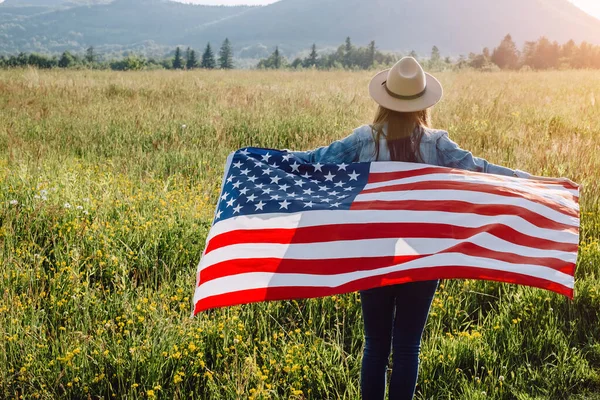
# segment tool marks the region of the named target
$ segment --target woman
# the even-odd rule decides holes
[[[441,99],[443,90],[437,79],[426,73],[413,57],[405,57],[388,70],[378,73],[372,80],[369,86],[370,95],[379,105],[373,124],[360,127],[347,137],[328,146],[306,152],[292,152],[306,162],[339,163],[382,161],[398,161],[415,162],[509,176],[530,177],[527,173],[492,164],[462,149],[450,139],[445,131],[431,129],[429,109]],[[393,352],[393,365],[389,391],[389,399],[412,399],[417,381],[421,338],[433,297],[439,283],[439,280],[408,283],[377,288],[361,292],[365,339],[361,376],[361,390],[363,399],[383,399],[385,395],[386,371],[391,348]]]

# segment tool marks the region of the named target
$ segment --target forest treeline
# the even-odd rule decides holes
[[[449,56],[443,57],[439,48],[434,45],[429,55],[423,56],[413,51],[407,54],[417,58],[429,70],[459,69],[470,68],[487,71],[502,69],[577,69],[589,68],[600,69],[600,47],[586,42],[577,45],[573,40],[560,44],[542,37],[536,41],[527,41],[520,50],[509,33],[502,40],[498,46],[492,49],[484,48],[481,53],[472,53],[454,58]],[[0,68],[23,67],[30,66],[42,69],[57,68],[85,68],[123,70],[162,69],[231,69],[235,68],[231,41],[225,39],[216,55],[209,42],[200,56],[194,49],[177,47],[173,55],[160,58],[146,58],[140,55],[130,54],[120,59],[107,60],[91,46],[84,54],[75,54],[65,50],[59,57],[35,53],[21,53],[11,56],[0,56]],[[283,55],[277,46],[269,57],[259,61],[255,68],[262,69],[296,69],[305,68],[328,69],[369,69],[391,65],[405,54],[388,53],[378,50],[373,40],[365,47],[356,47],[348,36],[344,43],[334,51],[318,51],[317,45],[313,44],[307,56],[295,58],[291,61]]]

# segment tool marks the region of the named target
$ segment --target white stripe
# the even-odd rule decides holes
[[[481,176],[470,176],[447,174],[429,174],[427,175],[410,177],[374,183],[366,184],[363,190],[367,190],[403,184],[437,181],[448,182],[468,183],[481,185],[483,190],[486,186],[492,188],[501,187],[528,192],[532,194],[577,210],[579,209],[579,203],[561,196],[567,194],[567,189],[560,190],[555,187],[548,189],[533,185],[524,185],[519,182],[508,181],[508,182],[495,181],[486,179],[486,175]],[[471,193],[471,196],[475,196],[479,192],[465,191]]]
[[[204,255],[200,262],[198,270],[199,271],[221,262],[239,259],[257,259],[266,258],[312,260],[355,258],[366,257],[378,257],[433,254],[446,250],[461,243],[472,243],[493,251],[515,254],[521,256],[543,258],[556,258],[573,264],[576,260],[576,253],[554,250],[545,250],[513,244],[486,233],[482,233],[466,239],[443,239],[421,238],[399,239],[395,238],[352,240],[328,242],[293,244],[265,243],[245,243],[226,246],[214,250]]]
[[[563,243],[579,243],[578,234],[569,232],[543,228],[538,227],[519,217],[511,215],[494,216],[436,211],[409,211],[383,210],[338,210],[334,211],[324,210],[311,211],[295,213],[278,213],[260,214],[248,216],[238,216],[217,222],[211,229],[207,238],[207,242],[214,237],[223,233],[236,230],[293,229],[303,227],[308,227],[337,224],[409,223],[435,223],[452,225],[460,227],[479,227],[491,224],[504,224],[524,234]],[[569,225],[578,228],[580,222],[574,217]]]
[[[390,192],[359,194],[353,202],[357,203],[373,201],[433,201],[437,200],[446,201],[460,201],[480,205],[506,205],[519,206],[536,213],[549,219],[560,223],[572,225],[578,219],[560,212],[541,204],[519,197],[509,197],[481,192],[473,192],[449,189],[441,190],[409,190]]]
[[[556,190],[562,192],[566,192],[577,197],[579,196],[579,190],[566,188],[559,182],[554,183],[543,180],[538,180],[534,178],[528,178],[526,179],[501,175],[489,174],[481,172],[475,172],[464,170],[458,170],[467,174],[451,174],[452,168],[425,164],[418,164],[399,162],[372,162],[370,166],[370,173],[404,172],[405,171],[419,170],[427,168],[441,168],[448,171],[448,174],[430,174],[424,176],[445,175],[456,177],[470,177],[475,178],[479,175],[485,181],[487,177],[487,182],[502,181],[509,183],[511,182],[520,185],[528,186],[539,190],[541,186],[551,190]]]
[[[245,290],[279,287],[329,287],[334,288],[359,279],[376,276],[380,276],[397,271],[408,271],[412,269],[433,267],[452,266],[456,265],[469,267],[484,268],[492,270],[517,273],[554,282],[570,289],[574,287],[574,277],[547,267],[525,264],[521,265],[508,263],[496,260],[478,257],[472,257],[459,253],[449,253],[447,254],[437,254],[398,265],[373,270],[359,271],[333,275],[293,274],[271,273],[259,272],[239,274],[211,280],[197,287],[194,296],[194,305],[200,300],[207,297]]]

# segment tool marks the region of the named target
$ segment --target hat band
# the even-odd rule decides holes
[[[403,100],[413,100],[421,97],[426,93],[427,87],[424,88],[420,93],[413,95],[409,96],[399,95],[393,92],[388,88],[386,82],[388,81],[384,81],[382,84],[389,95],[395,98]]]

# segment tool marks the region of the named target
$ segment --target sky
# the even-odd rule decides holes
[[[179,1],[199,4],[216,5],[237,5],[241,4],[250,5],[264,5],[272,3],[277,0],[177,0]],[[600,0],[568,0],[590,14],[600,18]]]

